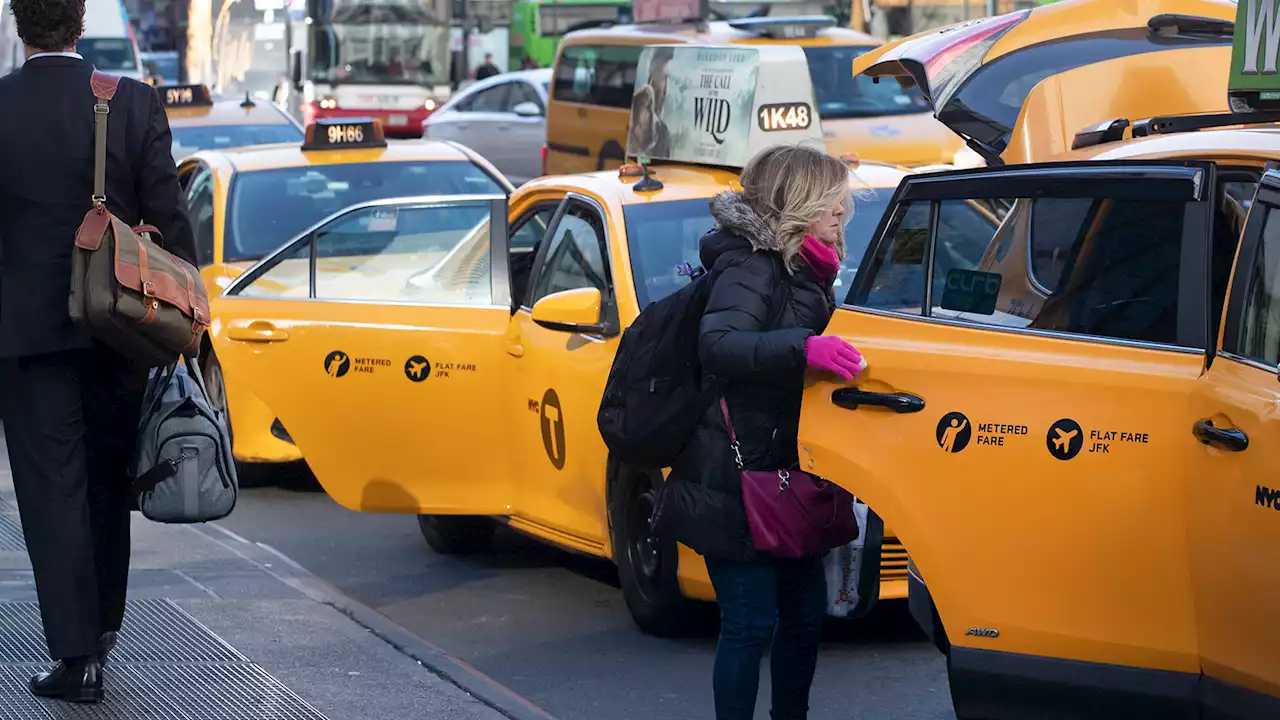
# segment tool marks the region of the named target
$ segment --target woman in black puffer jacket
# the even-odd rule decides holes
[[[701,240],[702,265],[718,273],[701,323],[699,352],[704,374],[721,382],[746,469],[797,468],[797,436],[806,367],[830,371],[850,380],[864,366],[858,351],[837,337],[820,337],[834,310],[833,282],[844,255],[843,231],[850,198],[847,166],[820,151],[787,145],[764,150],[748,164],[741,177],[743,192],[725,192],[710,201],[717,228]],[[772,719],[805,720],[826,603],[825,575],[820,555],[789,561],[756,554],[742,503],[740,476],[718,402],[703,417],[692,441],[673,466],[658,523],[705,558],[722,616],[714,673],[716,720],[749,720],[753,717],[762,655],[772,635]]]

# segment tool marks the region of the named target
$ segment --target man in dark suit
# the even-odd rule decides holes
[[[101,670],[123,619],[130,550],[130,464],[147,371],[96,341],[70,321],[68,305],[72,250],[75,232],[92,204],[95,99],[90,83],[93,67],[73,52],[84,25],[85,0],[10,0],[9,5],[29,57],[22,69],[0,79],[0,228],[0,387],[5,409],[5,434],[24,533],[34,573],[47,646],[57,666],[32,678],[29,689],[37,695],[91,703],[103,698]],[[171,133],[156,91],[141,83],[123,78],[108,110],[107,208],[130,226],[144,221],[159,228],[168,251],[194,264],[195,244],[171,152]]]

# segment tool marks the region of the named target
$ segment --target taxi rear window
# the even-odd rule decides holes
[[[700,265],[699,248],[702,236],[717,225],[710,215],[708,199],[694,199],[626,206],[623,210],[637,300],[641,308],[664,298],[687,284],[688,278],[677,273],[676,266],[686,262],[696,267]],[[846,259],[837,279],[837,288],[851,284],[876,228],[892,194],[893,189],[859,190],[853,214],[846,226]]]
[[[995,59],[974,72],[938,115],[939,119],[953,129],[1000,151],[1006,148],[1024,102],[1034,87],[1046,78],[1088,65],[1118,58],[1153,52],[1230,44],[1232,38],[1161,38],[1152,36],[1145,28],[1084,34],[1030,46]]]
[[[870,46],[826,46],[804,48],[821,118],[828,119],[871,117],[929,112],[929,101],[916,89],[904,89],[896,82],[875,82],[867,75],[852,76],[850,70],[853,60],[874,48]]]
[[[482,169],[467,161],[361,163],[287,168],[246,172],[237,175],[232,183],[225,234],[224,262],[257,261],[317,222],[351,205],[392,197],[429,195],[502,194],[502,187]]]
[[[290,124],[281,123],[266,125],[176,127],[172,128],[172,145],[174,154],[187,154],[206,149],[222,149],[264,144],[283,143],[301,143],[304,138],[303,131]]]

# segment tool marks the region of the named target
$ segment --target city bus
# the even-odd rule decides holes
[[[447,16],[438,15],[436,3],[426,0],[292,0],[285,40],[289,48],[289,76],[279,88],[275,99],[306,126],[321,118],[370,117],[380,120],[388,137],[422,137],[422,121],[450,96],[450,29]]]
[[[512,70],[522,69],[526,57],[531,58],[538,67],[550,67],[554,62],[557,47],[563,35],[576,29],[610,23],[625,24],[631,22],[631,2],[627,0],[514,0],[512,7],[509,64]]]

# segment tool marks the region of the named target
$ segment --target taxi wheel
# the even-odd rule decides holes
[[[471,554],[487,551],[490,547],[497,525],[490,517],[476,516],[418,515],[418,525],[428,545],[438,553],[446,555]]]
[[[226,387],[222,369],[218,357],[205,347],[204,358],[201,370],[212,409],[223,414],[226,418],[229,438],[234,446],[234,433],[227,407]],[[236,473],[239,487],[247,488],[268,486],[272,483],[271,466],[265,466],[240,462],[233,457],[236,467]]]
[[[702,607],[682,594],[677,577],[677,545],[675,541],[650,532],[650,519],[656,506],[659,484],[645,473],[635,472],[625,483],[621,500],[616,504],[612,521],[616,535],[615,555],[624,598],[634,622],[643,632],[660,637],[681,636],[696,632],[704,626]]]

